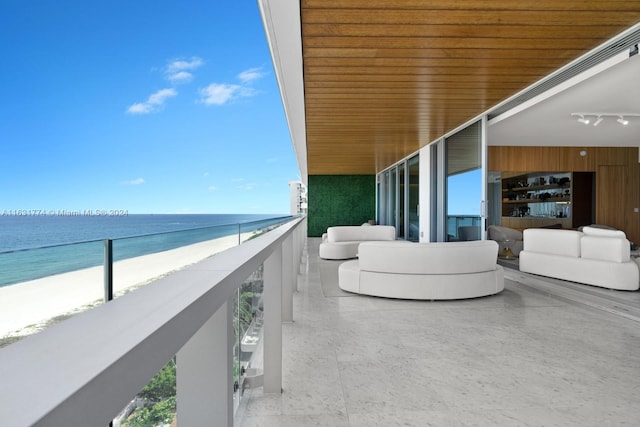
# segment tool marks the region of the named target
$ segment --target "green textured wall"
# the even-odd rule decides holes
[[[320,237],[329,226],[344,225],[360,225],[375,217],[375,202],[376,186],[375,175],[309,175],[308,180],[308,236],[313,237]]]

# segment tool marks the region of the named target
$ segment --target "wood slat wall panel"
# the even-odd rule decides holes
[[[625,197],[619,196],[628,192],[628,186],[627,177],[629,173],[626,165],[601,165],[597,167],[596,176],[596,221],[602,224],[621,229],[626,231],[631,224],[628,221],[633,215],[630,201]]]
[[[638,161],[639,149],[632,147],[543,147],[489,146],[488,151],[488,170],[493,171],[529,172],[542,171],[576,171],[595,172],[597,192],[596,197],[596,221],[605,225],[620,226],[620,213],[612,210],[617,209],[607,203],[598,200],[598,194],[615,194],[615,199],[620,201],[620,205],[624,207],[624,230],[630,241],[640,242],[640,214],[633,212],[633,208],[640,204],[640,165]],[[599,176],[598,171],[603,172],[608,167],[626,167],[626,176],[620,178],[617,173],[610,176]],[[625,179],[625,186],[620,186],[619,179]],[[580,156],[580,151],[586,151],[586,156]],[[618,223],[606,224],[610,220]]]

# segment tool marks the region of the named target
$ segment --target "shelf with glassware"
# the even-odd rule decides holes
[[[522,174],[503,174],[502,180],[502,212],[501,225],[513,228],[521,229],[544,226],[559,225],[563,228],[571,228],[572,181],[570,172],[555,173],[539,172]]]

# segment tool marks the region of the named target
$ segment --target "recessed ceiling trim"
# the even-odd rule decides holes
[[[577,84],[612,67],[629,58],[628,52],[622,52],[572,77],[567,80],[563,81],[539,94],[520,103],[520,99],[528,97],[528,89],[525,89],[521,95],[516,95],[517,102],[508,100],[507,104],[516,104],[514,107],[500,114],[496,115],[495,110],[493,110],[488,114],[489,118],[488,125],[492,125],[504,120],[564,91]],[[532,90],[537,91],[537,85]]]
[[[491,123],[496,123],[492,120],[542,94],[557,87],[583,73],[588,72],[602,64],[606,64],[619,58],[628,59],[631,51],[640,43],[640,22],[611,39],[551,74],[546,78],[529,87],[491,109],[488,114]]]

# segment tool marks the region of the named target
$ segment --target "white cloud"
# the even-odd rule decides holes
[[[249,97],[255,96],[260,92],[250,86],[251,83],[265,75],[261,68],[251,68],[240,73],[237,77],[242,84],[213,83],[204,88],[200,89],[200,102],[209,105],[223,105],[236,98]]]
[[[139,178],[135,179],[127,181],[123,181],[122,184],[125,185],[139,185],[144,184],[145,180],[142,178]]]
[[[191,61],[179,60],[175,60],[171,62],[167,65],[167,73],[176,73],[180,71],[187,70],[192,70],[198,68],[203,64],[203,60],[198,57],[192,57]]]
[[[209,186],[208,189],[208,190],[212,192],[217,191],[218,188],[216,186],[212,185],[213,186]]]
[[[193,79],[193,74],[187,70],[194,70],[198,68],[203,64],[203,59],[196,57],[192,57],[190,61],[180,60],[174,60],[167,65],[165,69],[165,73],[167,80],[174,84],[187,83]]]
[[[175,84],[186,83],[192,80],[193,78],[193,74],[186,71],[179,71],[179,72],[167,75],[167,79],[171,82]]]
[[[203,177],[205,177],[209,176],[209,172],[208,171],[203,173]]]
[[[200,90],[201,102],[207,105],[223,105],[235,97],[241,94],[242,87],[238,85],[226,84],[218,84],[214,83]]]
[[[262,78],[265,74],[260,66],[259,68],[252,68],[244,71],[240,73],[237,77],[241,82],[245,84],[250,83],[258,79]]]
[[[150,96],[147,102],[153,105],[162,105],[166,99],[177,95],[177,90],[170,88],[168,89],[162,89],[155,93]]]
[[[152,109],[151,107],[152,106],[145,103],[136,103],[132,105],[127,109],[127,113],[134,114],[146,114],[150,113]]]
[[[127,110],[128,113],[133,114],[148,114],[156,111],[163,106],[166,100],[177,95],[177,90],[170,88],[162,89],[150,95],[147,101],[140,103],[136,103],[130,106]]]

